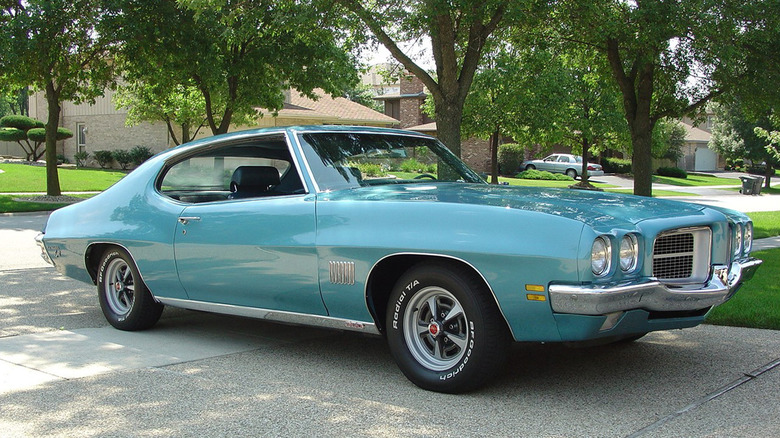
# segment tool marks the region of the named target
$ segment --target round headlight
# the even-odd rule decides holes
[[[744,233],[744,237],[743,241],[744,251],[747,255],[752,250],[753,236],[753,228],[752,223],[748,222],[745,226]]]
[[[591,262],[592,272],[597,276],[601,276],[607,273],[610,267],[611,251],[611,245],[609,240],[603,236],[599,236],[593,241],[591,256]]]
[[[738,256],[742,253],[743,233],[742,227],[740,224],[736,224],[735,229],[734,251],[734,255]]]
[[[623,272],[630,272],[636,268],[638,260],[638,244],[636,236],[632,234],[627,234],[621,239],[620,248],[620,267]]]

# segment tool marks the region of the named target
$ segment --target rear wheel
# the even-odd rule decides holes
[[[123,248],[112,248],[105,253],[101,260],[98,276],[97,286],[100,304],[105,317],[111,325],[118,329],[132,331],[150,328],[159,320],[164,306],[156,302],[143,282],[132,258]]]
[[[533,170],[537,168],[534,165],[530,164],[525,167],[525,170]]]
[[[387,316],[388,342],[391,351],[399,367],[409,380],[424,389],[441,392],[454,393],[475,389],[494,377],[504,362],[509,337],[503,320],[490,294],[481,279],[472,274],[438,262],[417,265],[402,276],[394,287]]]
[[[565,174],[573,179],[576,179],[577,175],[577,174],[576,170],[572,169],[567,169],[565,173]]]

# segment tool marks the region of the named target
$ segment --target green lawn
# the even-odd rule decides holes
[[[652,193],[653,197],[657,197],[666,196],[670,197],[675,196],[687,196],[689,197],[700,196],[696,194],[678,191],[664,190],[653,189]],[[616,189],[609,189],[606,191],[617,193],[629,194],[633,194],[633,188],[618,188]]]
[[[666,184],[680,186],[717,186],[724,185],[741,186],[741,180],[732,178],[723,178],[706,175],[691,175],[689,174],[687,178],[677,178],[655,175],[653,177],[653,183]]]
[[[776,236],[780,236],[780,211],[772,211],[768,212],[757,212],[747,213],[753,222],[754,228],[754,239],[757,239]]]
[[[115,170],[89,169],[65,168],[58,168],[61,191],[102,191],[121,179],[125,176],[127,172]],[[46,192],[46,167],[17,164],[0,164],[0,170],[4,171],[0,176],[0,193],[42,192]]]
[[[763,265],[759,268],[754,277],[743,286],[732,299],[712,310],[707,318],[707,322],[711,324],[780,330],[780,268],[780,248],[753,253],[755,257],[764,261]]]

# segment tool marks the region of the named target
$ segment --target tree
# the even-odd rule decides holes
[[[746,105],[740,99],[729,99],[712,106],[715,113],[715,123],[712,130],[711,147],[727,157],[747,159],[751,160],[754,165],[765,163],[765,187],[769,188],[775,168],[780,168],[780,158],[774,154],[771,145],[771,139],[761,133],[769,134],[773,126],[770,117],[773,111],[769,108],[762,114],[753,113],[755,107]]]
[[[37,161],[44,155],[45,149],[41,150],[41,145],[45,144],[46,136],[45,124],[38,120],[26,116],[18,115],[11,115],[0,118],[0,141],[10,141],[17,142],[21,148],[25,151],[26,161]],[[58,128],[56,138],[58,141],[73,137],[73,132],[64,128]]]
[[[101,16],[101,9],[98,0],[27,0],[15,2],[5,2],[0,17],[0,74],[12,83],[23,87],[29,85],[44,92],[48,107],[48,117],[45,126],[45,152],[48,195],[59,196],[61,192],[57,170],[56,143],[61,104],[64,100],[89,101],[102,94],[106,84],[113,79],[111,65],[108,61],[109,42],[96,29]]]
[[[451,151],[460,157],[461,149],[461,123],[463,119],[463,108],[486,46],[491,43],[497,30],[506,26],[523,13],[527,2],[518,0],[510,3],[502,0],[468,1],[419,0],[413,2],[393,0],[379,0],[371,2],[362,2],[358,0],[339,0],[339,2],[355,14],[374,36],[405,69],[420,79],[428,89],[434,101],[438,136]],[[435,73],[430,73],[413,60],[411,56],[400,47],[403,42],[430,40],[435,65]]]
[[[122,42],[121,63],[127,83],[141,82],[151,87],[194,86],[202,95],[206,123],[214,135],[227,132],[231,124],[248,124],[258,117],[257,106],[277,111],[283,104],[285,91],[292,87],[308,97],[316,98],[315,89],[320,88],[331,95],[340,95],[357,81],[356,62],[349,52],[349,41],[344,40],[333,23],[338,19],[334,11],[321,9],[313,0],[140,0],[114,0],[109,21]],[[166,96],[172,96],[172,91],[162,92]]]
[[[137,81],[119,87],[114,97],[114,102],[118,108],[127,108],[127,114],[126,125],[132,126],[142,122],[165,121],[169,134],[176,145],[192,141],[207,123],[206,116],[205,101],[201,92],[197,87],[159,82],[151,84],[145,82]],[[179,131],[177,136],[177,127]]]
[[[548,142],[544,135],[550,133],[550,123],[562,109],[564,76],[559,58],[550,50],[539,46],[500,44],[499,48],[486,54],[484,66],[478,70],[463,109],[462,134],[490,140],[491,156],[491,183],[498,184],[498,158],[499,140],[505,135],[528,142]],[[505,172],[513,172],[519,169],[501,169]]]
[[[555,20],[560,20],[564,38],[596,48],[609,63],[612,76],[622,95],[624,115],[627,122],[633,148],[632,165],[635,180],[634,194],[651,196],[651,178],[652,132],[658,121],[665,118],[676,118],[701,110],[708,101],[732,88],[755,82],[755,77],[772,69],[755,69],[759,65],[766,65],[769,59],[775,56],[771,42],[777,35],[778,2],[771,0],[758,0],[750,2],[734,2],[727,0],[691,0],[669,1],[647,0],[624,1],[618,0],[558,0]]]

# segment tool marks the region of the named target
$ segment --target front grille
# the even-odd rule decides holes
[[[653,276],[660,280],[672,283],[683,283],[705,281],[709,268],[709,264],[711,232],[709,228],[687,228],[664,232],[655,239],[653,250]]]

